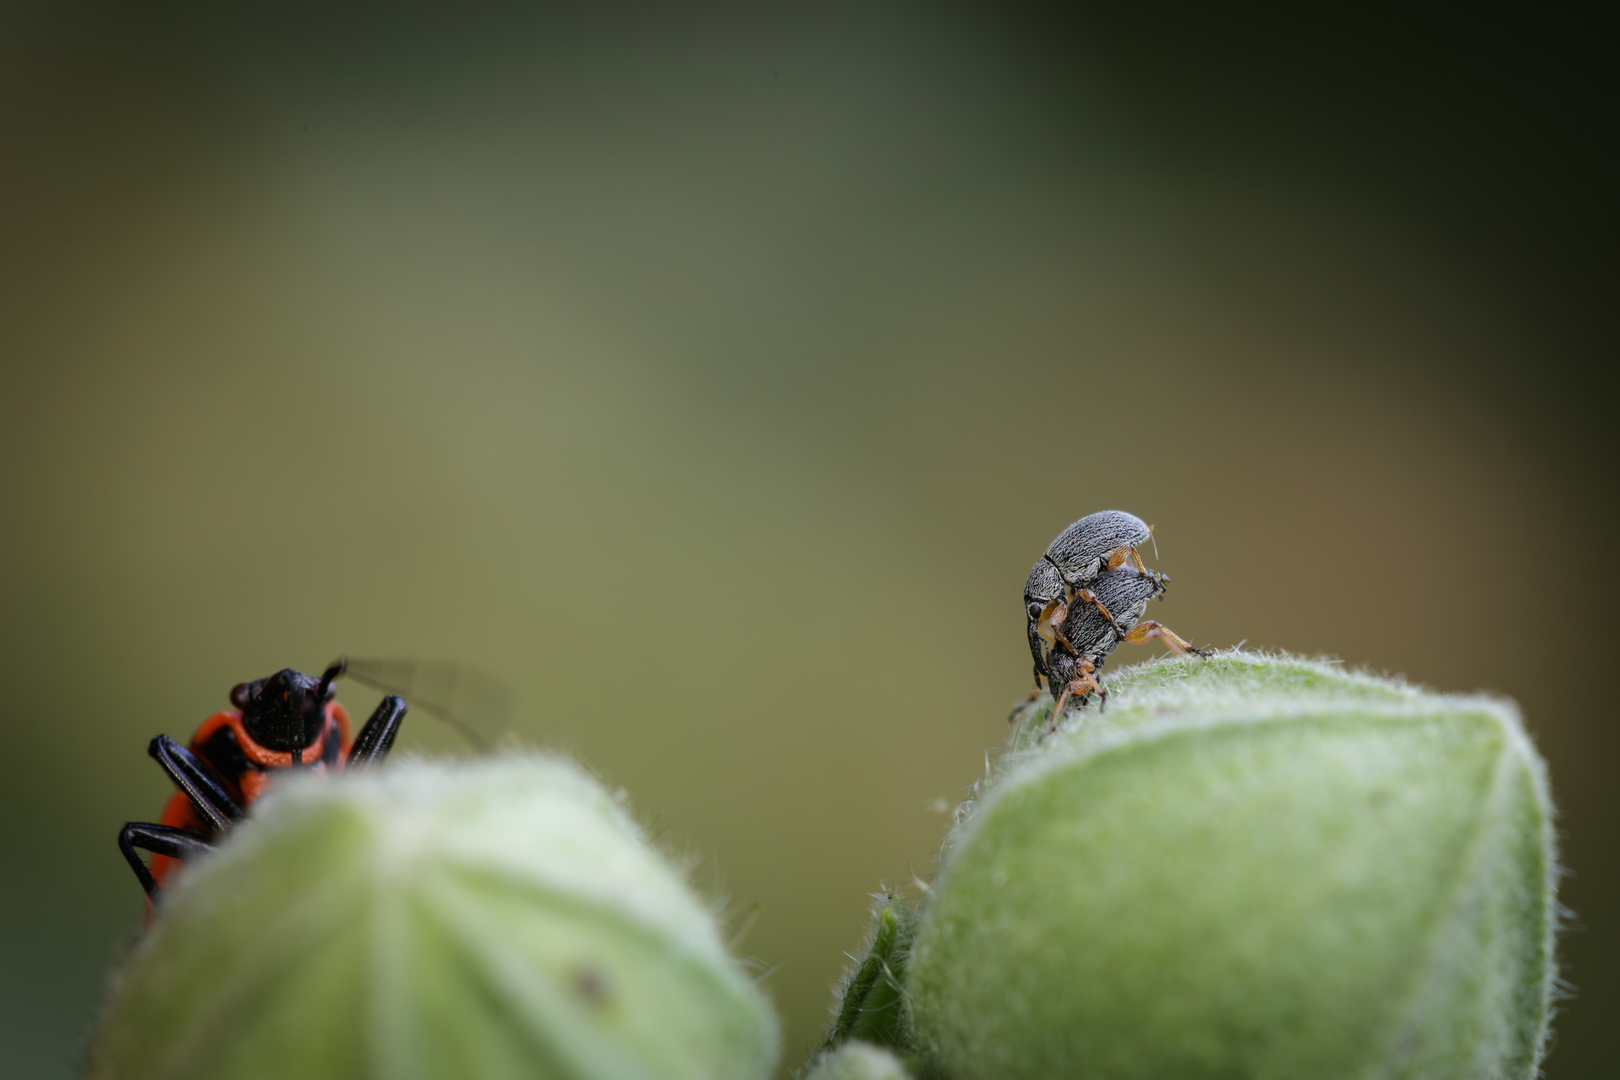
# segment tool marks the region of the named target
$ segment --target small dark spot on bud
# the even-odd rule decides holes
[[[576,968],[573,974],[573,984],[575,989],[586,1001],[599,1006],[605,1004],[609,996],[609,990],[605,973],[594,967],[582,965]]]

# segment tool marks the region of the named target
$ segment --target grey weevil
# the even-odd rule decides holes
[[[1125,511],[1112,510],[1093,513],[1072,523],[1054,539],[1030,572],[1024,592],[1029,647],[1033,657],[1036,687],[1047,673],[1043,646],[1056,646],[1058,633],[1054,624],[1063,622],[1063,616],[1056,614],[1060,607],[1072,606],[1076,598],[1094,605],[1096,601],[1091,585],[1101,574],[1132,561],[1143,577],[1157,577],[1145,569],[1136,548],[1150,538],[1153,528],[1136,516]]]
[[[1141,571],[1128,565],[1104,571],[1090,586],[1094,600],[1056,609],[1058,642],[1047,659],[1048,681],[1055,699],[1048,728],[1057,726],[1070,695],[1079,695],[1082,701],[1092,693],[1098,694],[1102,707],[1106,706],[1107,692],[1095,675],[1107,657],[1121,642],[1140,643],[1158,636],[1177,654],[1210,655],[1206,650],[1196,648],[1157,621],[1141,619],[1149,600],[1160,598],[1166,587],[1162,575]]]

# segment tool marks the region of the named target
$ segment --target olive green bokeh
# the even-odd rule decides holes
[[[1591,153],[1613,95],[1567,81],[1608,78],[1607,35],[1520,13],[1509,26],[1412,9],[1110,8],[1072,13],[897,3],[398,9],[63,3],[0,9],[0,507],[0,674],[7,688],[0,795],[15,883],[0,896],[0,1072],[58,1079],[73,1073],[105,979],[141,923],[140,892],[112,843],[122,821],[154,819],[170,789],[143,749],[158,731],[184,738],[242,680],[351,655],[444,657],[485,667],[516,690],[515,739],[571,747],[703,854],[739,907],[760,910],[745,948],[770,964],[790,1064],[822,1039],[830,993],[877,885],[927,875],[947,818],[1030,678],[1017,596],[1032,559],[1076,516],[1118,506],[1154,522],[1171,592],[1152,614],[1195,642],[1319,651],[1449,689],[1491,688],[1520,700],[1557,785],[1575,913],[1551,1077],[1609,1076],[1608,1018],[1620,1010],[1620,793],[1613,694],[1580,629],[1614,622],[1612,398],[1581,364],[1613,357],[1613,177]],[[456,735],[418,711],[405,721],[400,753],[464,751]],[[345,684],[340,699],[364,713],[376,696]]]

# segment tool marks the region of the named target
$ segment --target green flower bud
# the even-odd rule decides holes
[[[859,1041],[850,1041],[824,1054],[815,1061],[803,1080],[912,1080],[901,1059],[888,1050]]]
[[[1510,703],[1491,698],[1440,696],[1317,662],[1236,653],[1147,664],[1114,676],[1106,714],[1090,706],[1046,736],[1046,708],[1036,708],[944,849],[940,874],[921,916],[906,985],[917,1045],[928,1068],[951,1080],[1071,1077],[1520,1078],[1534,1076],[1545,1039],[1554,974],[1555,878],[1551,809],[1544,769]]]
[[[847,971],[838,992],[841,1003],[825,1048],[831,1048],[854,1038],[881,1046],[909,1050],[909,1033],[905,1025],[902,988],[917,918],[911,906],[899,894],[877,893],[863,957]]]
[[[475,764],[402,763],[364,773],[286,778],[214,854],[187,867],[118,982],[92,1040],[90,1078],[398,1078],[758,1078],[770,1075],[779,1052],[776,1022],[760,992],[728,955],[711,911],[648,845],[618,798],[566,760],[527,756]]]

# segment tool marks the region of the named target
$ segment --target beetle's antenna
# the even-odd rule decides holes
[[[1159,561],[1159,555],[1156,543],[1156,537],[1154,533],[1155,526],[1149,524],[1148,529],[1150,542],[1152,543],[1154,551],[1155,561]]]
[[[486,754],[493,753],[493,747],[476,729],[456,715],[449,705],[413,695],[412,704],[437,717],[457,731],[480,752]],[[389,693],[394,693],[397,688],[391,684],[358,670],[349,670],[345,667],[344,674],[349,678],[363,685]]]
[[[315,696],[315,707],[321,710],[323,715],[323,729],[327,703],[333,694],[332,686],[335,680],[343,674],[347,667],[347,660],[343,657],[339,657],[324,670],[320,678]],[[302,732],[294,733],[291,729],[292,719],[289,713],[289,752],[291,765],[301,766],[303,762]],[[303,719],[303,709],[300,707],[298,719],[301,725]]]
[[[333,682],[347,671],[347,659],[341,656],[328,666],[323,673],[320,680],[317,696],[320,703],[324,704],[331,694]]]

